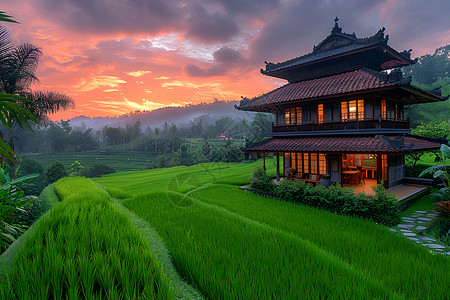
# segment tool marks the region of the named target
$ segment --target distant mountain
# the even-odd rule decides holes
[[[97,131],[105,126],[114,127],[124,127],[128,124],[134,124],[138,119],[142,124],[142,128],[144,131],[146,127],[160,127],[166,122],[169,124],[173,123],[180,127],[186,126],[192,122],[201,119],[206,120],[211,123],[225,116],[229,116],[233,118],[237,118],[251,120],[253,119],[254,113],[240,111],[235,109],[233,105],[238,105],[239,101],[232,101],[228,102],[220,101],[216,101],[211,103],[204,103],[196,105],[192,105],[183,107],[168,107],[159,109],[149,112],[120,117],[108,118],[100,117],[92,118],[85,116],[80,116],[70,119],[70,125],[73,127],[79,127],[92,128]]]

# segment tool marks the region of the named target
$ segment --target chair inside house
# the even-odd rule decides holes
[[[310,183],[315,186],[321,179],[321,176],[317,174],[309,174],[309,178],[308,178],[304,180],[306,183]]]

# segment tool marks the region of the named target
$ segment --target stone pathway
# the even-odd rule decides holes
[[[390,230],[397,233],[405,236],[409,239],[425,247],[429,248],[435,252],[445,255],[450,255],[450,249],[447,247],[438,243],[437,240],[422,234],[422,231],[426,229],[425,224],[437,217],[439,213],[435,211],[416,211],[409,217],[403,217],[401,223],[395,228],[391,228]]]

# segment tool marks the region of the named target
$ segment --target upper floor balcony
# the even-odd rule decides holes
[[[372,133],[374,129],[392,129],[409,130],[409,120],[397,119],[376,118],[368,119],[367,118],[362,120],[350,120],[334,121],[312,122],[297,124],[272,124],[272,132],[277,135],[281,133],[296,133],[326,131],[352,131],[357,130],[359,131],[370,130]]]

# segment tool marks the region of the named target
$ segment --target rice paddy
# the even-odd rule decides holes
[[[40,297],[65,298],[71,296],[101,298],[109,297],[140,298],[186,298],[176,293],[177,287],[163,269],[172,262],[178,273],[206,299],[447,299],[447,278],[450,267],[449,258],[434,253],[401,236],[393,234],[388,228],[363,219],[342,216],[312,208],[239,191],[238,186],[247,183],[250,173],[261,163],[218,163],[110,174],[92,181],[82,178],[69,178],[57,181],[55,191],[62,201],[36,223],[35,231],[27,237],[26,243],[9,272],[7,282],[0,284],[0,297],[21,298],[23,290]],[[144,227],[158,235],[171,258],[169,262],[154,252],[155,246],[143,231]],[[266,164],[270,174],[274,173],[274,162],[268,158]]]
[[[68,299],[124,299],[172,299],[174,296],[167,277],[163,274],[161,266],[150,249],[150,245],[128,219],[110,204],[108,196],[102,192],[89,180],[82,178],[66,178],[57,182],[55,188],[62,201],[46,215],[39,220],[32,235],[27,238],[12,267],[6,275],[7,280],[0,285],[0,299],[7,299]]]

